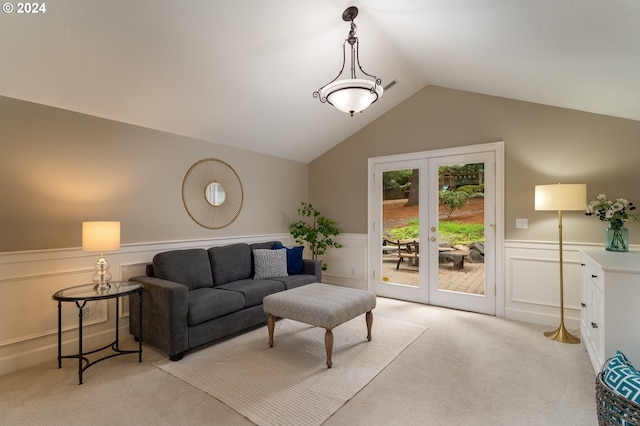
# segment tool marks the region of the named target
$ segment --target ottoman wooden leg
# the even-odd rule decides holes
[[[268,314],[267,322],[269,337],[269,347],[273,347],[274,344],[273,339],[275,324],[275,318],[272,314]]]
[[[331,329],[326,329],[325,338],[325,344],[327,357],[327,361],[326,363],[328,368],[331,368],[332,364],[332,360],[333,338],[333,334]]]
[[[373,316],[371,311],[369,311],[368,313],[367,311],[365,318],[366,318],[367,332],[367,340],[370,341],[371,341],[371,333],[373,320]]]

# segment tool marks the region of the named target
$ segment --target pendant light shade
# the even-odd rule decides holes
[[[382,95],[383,89],[380,85],[374,85],[371,81],[363,79],[345,79],[333,82],[322,88],[320,92],[321,97],[326,98],[326,101],[341,111],[352,114],[356,112],[361,112],[371,105]]]

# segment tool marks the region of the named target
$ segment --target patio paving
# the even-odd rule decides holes
[[[460,292],[483,295],[485,286],[484,279],[484,263],[473,263],[465,261],[463,270],[455,270],[450,262],[439,264],[439,289]],[[387,255],[383,257],[383,268],[382,273],[384,277],[388,278],[388,282],[410,285],[419,285],[419,267],[408,265],[407,261],[402,262],[399,269],[396,271],[397,257],[392,255]]]

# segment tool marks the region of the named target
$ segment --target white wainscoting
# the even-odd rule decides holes
[[[0,253],[0,310],[2,317],[0,324],[0,375],[44,362],[57,366],[57,303],[50,297],[59,289],[90,282],[97,253],[83,253],[80,248],[68,249]],[[506,241],[504,247],[504,302],[504,312],[507,319],[540,324],[555,327],[559,322],[559,272],[557,242]],[[156,253],[173,249],[202,248],[239,242],[279,240],[289,247],[296,244],[288,233],[230,238],[123,245],[120,251],[107,254],[114,280],[126,280],[134,276],[145,274],[145,268]],[[342,234],[336,240],[344,246],[340,249],[329,249],[323,258],[329,267],[323,274],[323,282],[360,289],[368,289],[368,246],[366,234]],[[85,347],[99,347],[113,340],[115,314],[120,315],[121,336],[128,337],[128,304],[123,302],[119,313],[115,313],[115,301],[94,302],[86,311]],[[578,249],[588,244],[564,243],[565,322],[568,329],[578,335],[580,312],[580,266]],[[63,303],[63,355],[77,351],[77,310],[72,303]],[[73,371],[76,367],[75,360],[63,360],[63,367]]]
[[[505,317],[508,319],[551,326],[550,331],[559,325],[560,297],[560,280],[558,244],[551,242],[505,241]],[[563,243],[564,295],[565,327],[576,336],[580,336],[580,259],[579,248],[594,245],[582,243]]]
[[[45,362],[57,368],[57,303],[51,296],[60,289],[91,282],[94,264],[98,257],[98,253],[85,253],[79,248],[0,253],[0,371],[0,375]],[[126,280],[134,276],[145,275],[145,268],[156,253],[173,249],[204,248],[232,243],[277,240],[286,245],[295,244],[289,234],[276,234],[230,238],[123,245],[119,251],[106,254],[114,280]],[[85,348],[96,348],[110,343],[114,339],[115,314],[120,315],[120,339],[129,338],[128,325],[128,299],[120,304],[120,312],[116,313],[114,299],[86,304],[83,330]],[[63,344],[63,355],[77,353],[78,341],[78,311],[73,302],[63,302],[62,306]],[[63,360],[63,367],[70,374],[77,374],[77,360]]]
[[[330,248],[323,257],[324,262],[329,266],[323,273],[322,281],[326,283],[359,289],[368,290],[368,273],[369,269],[368,264],[368,238],[367,234],[341,234],[335,240],[343,246],[339,249]]]
[[[559,259],[558,246],[556,242],[523,241],[507,240],[504,245],[504,277],[503,281],[505,288],[502,292],[504,299],[496,301],[503,304],[504,317],[508,319],[544,325],[554,328],[559,325]],[[342,234],[337,239],[344,247],[338,250],[330,249],[324,257],[329,269],[323,273],[323,282],[362,289],[367,289],[368,254],[367,234]],[[582,243],[563,243],[565,326],[579,336],[580,312],[580,261],[579,248],[594,245]],[[497,312],[501,311],[498,306]]]

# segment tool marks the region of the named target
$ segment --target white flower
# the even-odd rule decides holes
[[[631,218],[636,222],[640,222],[640,213],[629,213],[636,208],[626,199],[621,197],[613,201],[606,200],[606,194],[599,194],[596,199],[588,203],[586,215],[591,215],[596,214],[601,221],[620,222],[624,223]]]

